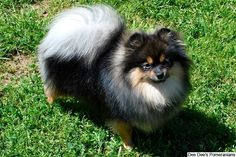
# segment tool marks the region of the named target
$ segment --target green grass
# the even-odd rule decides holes
[[[42,1],[36,0],[2,0],[0,6],[0,134],[0,156],[128,156],[186,156],[186,151],[236,151],[236,32],[236,0],[217,0],[197,1],[171,0],[119,1],[111,0],[101,1],[97,0],[92,2],[88,0],[78,1],[47,0]],[[38,44],[45,34],[47,24],[54,15],[65,8],[87,4],[101,3],[103,2],[112,5],[125,17],[129,29],[136,30],[140,29],[149,30],[159,25],[171,27],[183,33],[188,53],[194,62],[191,73],[191,80],[193,87],[188,99],[183,106],[183,111],[175,118],[155,133],[150,135],[145,135],[137,131],[135,133],[135,149],[128,151],[123,149],[120,138],[91,116],[91,111],[86,110],[83,106],[84,102],[72,99],[61,99],[50,105],[46,103],[42,85],[37,66],[36,53]],[[10,61],[17,55],[27,56],[33,59],[25,69],[20,68],[19,62],[15,62],[15,70],[8,66]]]

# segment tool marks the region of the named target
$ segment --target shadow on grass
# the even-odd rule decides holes
[[[214,151],[224,151],[224,149],[229,147],[233,145],[236,137],[234,132],[233,132],[223,124],[219,123],[216,118],[210,118],[203,114],[194,110],[188,109],[184,109],[179,115],[179,116],[173,119],[162,128],[158,131],[150,135],[146,135],[140,132],[136,131],[134,135],[138,138],[134,138],[135,143],[139,151],[145,153],[150,153],[156,155],[178,157],[182,156],[186,156],[187,152],[193,151],[191,152],[207,151],[205,152]]]
[[[100,127],[106,126],[100,115],[98,114],[100,113],[97,109],[90,107],[92,106],[87,104],[89,104],[87,101],[83,100],[82,101],[80,97],[80,101],[76,101],[75,99],[71,98],[62,98],[57,100],[56,100],[60,105],[62,109],[66,112],[70,112],[73,116],[74,115],[78,116],[79,115],[75,113],[82,113],[80,114],[83,118],[85,116],[86,118],[90,120],[96,125]]]
[[[219,123],[216,118],[210,118],[205,115],[197,111],[189,109],[184,109],[177,117],[173,119],[160,129],[156,132],[148,135],[141,132],[136,129],[133,134],[136,150],[142,154],[150,154],[154,156],[178,157],[182,156],[186,156],[186,153],[192,151],[192,152],[207,151],[223,151],[227,148],[235,144],[236,134],[231,130],[223,124]],[[94,111],[90,109],[83,105],[73,102],[67,102],[61,101],[60,103],[65,111],[69,111],[73,113],[81,113],[89,119],[93,121],[96,125],[100,126],[104,126],[104,122],[102,122],[100,118],[97,117],[100,115],[93,115]]]

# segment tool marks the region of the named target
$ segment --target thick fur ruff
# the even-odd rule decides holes
[[[98,107],[107,121],[120,120],[125,122],[144,131],[149,132],[154,130],[163,123],[174,115],[179,109],[186,97],[190,86],[188,75],[190,61],[185,52],[184,46],[177,33],[166,28],[161,28],[151,34],[147,34],[142,32],[131,33],[127,33],[122,19],[111,7],[101,5],[96,6],[75,8],[59,14],[52,23],[46,36],[39,47],[39,54],[40,70],[44,84],[46,93],[55,97],[64,95],[82,98],[86,98],[94,103],[94,107]],[[158,75],[160,68],[162,73]],[[143,66],[143,62],[148,65]]]

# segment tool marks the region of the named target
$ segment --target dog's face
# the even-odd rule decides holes
[[[184,51],[184,47],[177,33],[165,28],[163,28],[158,30],[154,33],[149,35],[142,33],[134,33],[129,39],[125,45],[127,50],[127,56],[125,62],[125,72],[129,72],[130,80],[133,87],[143,82],[148,82],[152,84],[157,84],[166,81],[170,77],[174,77],[180,80],[184,80],[187,75],[190,61],[186,55]]]

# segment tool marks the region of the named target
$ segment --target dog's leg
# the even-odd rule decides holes
[[[45,93],[47,98],[47,102],[50,104],[54,102],[59,95],[59,93],[56,89],[49,87],[45,87]]]
[[[124,148],[128,149],[132,149],[133,148],[132,133],[132,127],[127,123],[123,121],[119,120],[115,121],[114,121],[110,123],[111,126],[113,130],[119,134],[123,142],[123,144]]]

